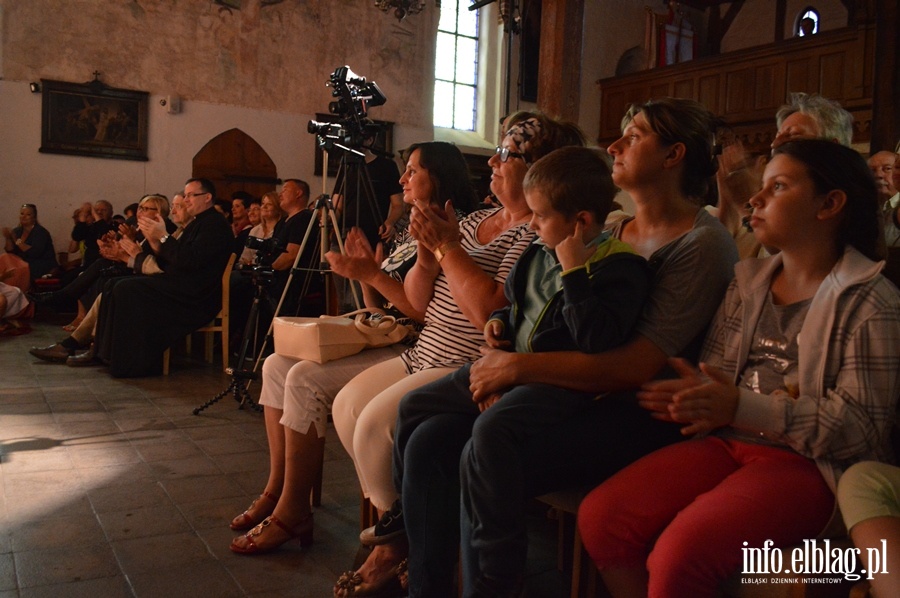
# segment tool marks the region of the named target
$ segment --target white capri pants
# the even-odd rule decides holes
[[[846,528],[849,530],[858,523],[877,517],[900,517],[900,467],[880,462],[864,461],[855,464],[846,470],[839,480],[836,494]]]
[[[332,411],[335,427],[342,444],[353,459],[364,495],[379,510],[386,511],[399,496],[393,485],[392,474],[392,448],[399,403],[405,394],[454,371],[458,368],[432,368],[409,374],[403,361],[398,357],[369,368],[347,383],[334,400]]]
[[[388,347],[365,350],[357,354],[322,364],[309,361],[300,361],[275,354],[270,355],[264,362],[262,370],[262,386],[259,404],[284,411],[279,423],[305,435],[314,424],[318,438],[324,438],[328,413],[336,395],[354,377],[372,366],[400,355],[408,347],[399,343]]]

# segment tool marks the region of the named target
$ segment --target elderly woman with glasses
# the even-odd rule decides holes
[[[5,248],[6,252],[16,255],[26,262],[30,268],[30,276],[32,280],[39,278],[51,272],[58,265],[55,251],[50,233],[37,222],[37,209],[35,204],[23,204],[20,209],[19,216],[20,225],[11,230],[4,227],[1,232],[5,238]]]
[[[343,444],[353,458],[364,493],[379,511],[386,511],[398,497],[391,477],[391,455],[398,403],[405,394],[478,359],[483,342],[482,330],[492,311],[508,304],[502,286],[513,264],[535,237],[528,225],[532,214],[525,200],[522,180],[533,162],[557,148],[569,145],[584,145],[584,136],[575,125],[553,120],[540,113],[518,114],[489,163],[492,169],[491,189],[503,207],[478,211],[457,223],[450,206],[433,205],[419,199],[414,202],[410,218],[410,232],[418,241],[419,259],[407,278],[407,295],[414,306],[425,312],[425,326],[415,346],[398,357],[372,367],[355,378],[337,395],[333,409],[335,427]],[[360,570],[343,574],[334,589],[336,596],[371,595],[397,585],[397,573],[406,552],[405,541],[378,545]]]

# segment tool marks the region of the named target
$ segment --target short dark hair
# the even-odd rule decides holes
[[[185,185],[195,182],[199,183],[202,192],[210,194],[215,201],[216,197],[216,192],[214,184],[209,179],[203,178],[190,178],[186,181]]]
[[[882,260],[882,250],[879,207],[877,189],[872,173],[865,160],[857,151],[830,140],[818,139],[798,139],[786,143],[773,150],[773,157],[780,154],[788,156],[802,163],[813,182],[816,192],[822,194],[835,190],[843,191],[847,198],[839,228],[837,241],[841,248],[850,245],[871,259]]]
[[[130,211],[132,214],[136,214],[137,209],[139,204],[137,203],[131,203],[124,207],[123,213],[127,213],[126,214]]]
[[[552,208],[568,218],[572,218],[580,211],[587,211],[593,214],[598,223],[602,225],[609,213],[618,190],[613,182],[609,162],[599,149],[575,146],[567,146],[556,150],[539,159],[526,173],[523,183],[524,191],[537,190],[545,194]]]
[[[310,195],[310,188],[309,184],[305,181],[300,179],[292,178],[282,180],[282,185],[286,184],[289,182],[291,182],[298,186],[303,193],[303,195],[309,199]]]
[[[411,145],[406,152],[407,158],[412,155],[414,151],[419,150],[419,163],[428,171],[431,181],[434,195],[430,200],[443,205],[446,200],[450,200],[455,208],[467,213],[473,210],[476,202],[474,190],[471,181],[466,161],[460,150],[452,143],[440,141],[431,141]]]
[[[705,197],[713,177],[718,169],[718,161],[715,153],[715,134],[723,122],[701,104],[693,100],[678,98],[664,98],[640,104],[631,104],[622,122],[623,131],[638,113],[642,113],[652,131],[658,135],[664,145],[669,146],[682,142],[686,149],[681,184],[681,192],[688,196],[699,200]]]
[[[236,200],[240,200],[245,208],[249,208],[254,198],[250,193],[243,191],[236,191],[231,195],[232,201]]]

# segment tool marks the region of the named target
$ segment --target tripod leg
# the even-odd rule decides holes
[[[193,410],[193,414],[197,415],[205,409],[211,406],[217,402],[232,390],[236,385],[237,380],[232,380],[231,385],[227,388],[219,393],[214,397],[208,401],[199,406]]]
[[[236,365],[229,370],[232,375],[232,379],[229,386],[210,400],[193,410],[193,415],[198,415],[205,409],[213,405],[230,392],[232,393],[240,408],[240,410],[247,401],[253,408],[261,411],[261,407],[255,404],[250,397],[247,387],[253,378],[253,373],[248,374],[243,370],[242,366],[246,357],[252,333],[255,330],[259,311],[259,305],[263,291],[262,285],[258,284],[245,328]]]

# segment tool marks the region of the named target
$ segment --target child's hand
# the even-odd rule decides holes
[[[502,323],[497,320],[490,320],[485,324],[484,333],[485,339],[487,346],[496,349],[508,349],[511,345],[510,341],[502,339],[504,328]]]
[[[709,431],[732,423],[737,408],[739,392],[727,374],[717,368],[701,363],[699,372],[683,359],[671,359],[670,363],[681,377],[680,379],[655,381],[644,385],[642,391],[638,395],[640,405],[652,411],[653,417],[661,420],[690,424],[682,428],[682,434],[689,435]]]
[[[490,395],[482,401],[477,403],[480,412],[482,413],[502,398],[503,394],[498,392]]]
[[[583,239],[583,226],[580,220],[577,220],[573,234],[567,237],[555,247],[555,252],[563,271],[580,266],[584,265],[594,252],[595,248],[586,246]]]

